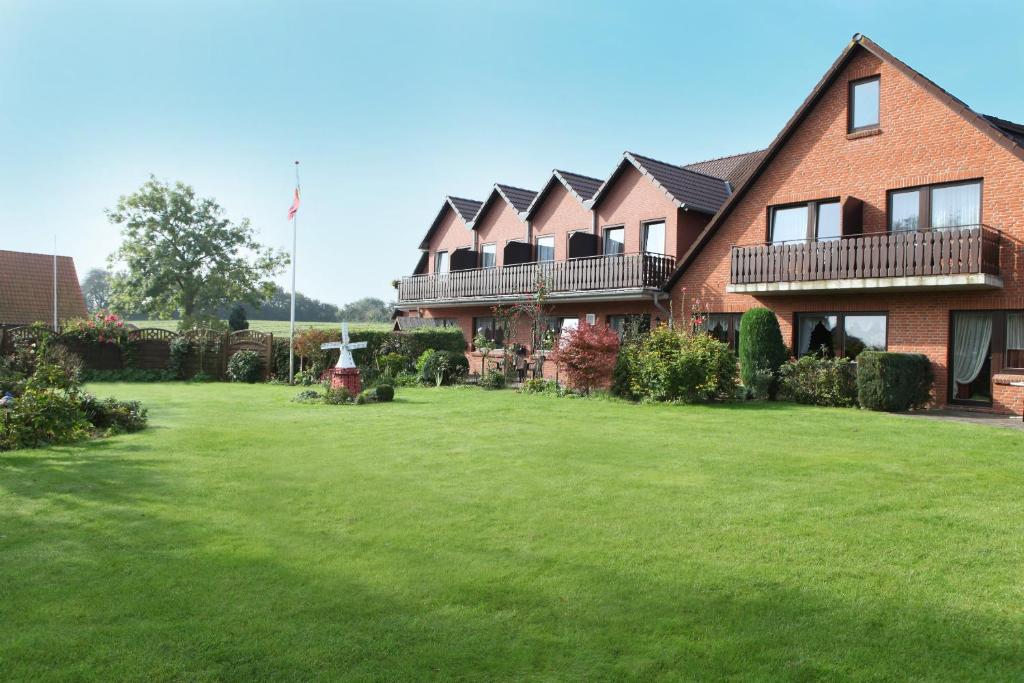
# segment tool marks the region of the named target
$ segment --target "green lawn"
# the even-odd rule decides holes
[[[456,389],[402,389],[395,404],[337,407],[289,403],[296,389],[280,385],[96,385],[97,393],[142,398],[151,409],[151,429],[77,447],[0,454],[0,677],[4,680],[537,680],[1021,680],[1024,669],[1024,432],[852,411],[755,404],[704,407],[644,406]]]
[[[249,320],[250,329],[274,334],[276,336],[287,336],[289,332],[290,321]],[[134,320],[129,322],[140,328],[156,328],[177,331],[178,320]],[[392,323],[350,323],[350,330],[372,330],[387,331],[393,328]],[[296,321],[296,330],[311,328],[340,329],[340,322],[302,322]]]

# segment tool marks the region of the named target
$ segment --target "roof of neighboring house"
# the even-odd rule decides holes
[[[541,191],[537,193],[526,211],[527,218],[531,217],[549,191],[559,183],[582,204],[588,202],[602,185],[602,180],[566,171],[555,169],[552,173],[548,181]]]
[[[854,35],[850,42],[753,166],[743,182],[732,194],[679,261],[676,269],[665,285],[666,290],[671,288],[721,224],[739,203],[752,185],[812,110],[824,93],[831,85],[858,49],[864,49],[898,70],[998,144],[1024,160],[1024,126],[1000,118],[978,114],[961,101],[860,33]]]
[[[483,203],[475,200],[451,196],[446,196],[443,204],[420,244],[420,249],[428,249],[430,239],[439,226],[442,219],[446,211],[450,209],[461,219],[469,230],[472,226],[472,222]]]
[[[512,186],[500,184],[495,184],[495,188],[516,211],[521,213],[526,211],[536,196],[538,192]]]
[[[714,214],[731,194],[737,181],[741,181],[754,167],[765,150],[763,150],[689,164],[684,166],[669,163],[626,151],[618,166],[593,196],[594,206],[598,204],[607,189],[625,168],[632,166],[659,186],[678,206],[708,214]]]
[[[0,324],[19,325],[40,322],[53,323],[53,255],[0,250]],[[62,321],[88,315],[73,259],[67,256],[57,256],[57,289],[58,319]]]
[[[684,168],[727,180],[733,188],[737,188],[753,170],[767,150],[758,150],[753,152],[731,155],[685,165]]]
[[[537,195],[537,192],[504,184],[496,183],[487,198],[480,207],[474,219],[474,229],[476,220],[480,217],[491,203],[497,198],[504,200],[508,205],[512,207],[522,220],[524,215]]]

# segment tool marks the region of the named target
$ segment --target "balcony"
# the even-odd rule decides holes
[[[475,268],[439,274],[402,277],[398,291],[398,304],[441,305],[463,303],[489,304],[520,300],[535,294],[541,281],[546,285],[551,300],[589,301],[615,299],[624,300],[648,298],[651,291],[659,289],[674,271],[674,258],[655,254],[626,254],[617,256],[597,256],[560,261],[527,263],[494,268]]]
[[[811,292],[951,289],[955,290],[996,289],[1003,286],[999,273],[1000,232],[983,224],[950,228],[861,235],[826,241],[806,241],[731,247],[729,292],[755,294],[797,294]]]

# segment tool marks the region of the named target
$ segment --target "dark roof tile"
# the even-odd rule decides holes
[[[529,207],[537,193],[534,191],[507,185],[499,184],[495,184],[495,187],[502,195],[513,207],[519,213],[525,212]]]
[[[682,204],[693,209],[714,214],[730,194],[730,188],[724,179],[636,154],[627,152],[626,156],[642,171],[650,175],[669,195]]]

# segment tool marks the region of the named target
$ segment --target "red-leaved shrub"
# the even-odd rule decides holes
[[[620,344],[618,336],[612,329],[604,326],[591,325],[581,322],[576,329],[565,332],[560,339],[555,350],[554,359],[563,366],[572,387],[588,394],[592,389],[608,385],[615,365]]]

